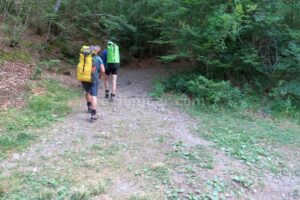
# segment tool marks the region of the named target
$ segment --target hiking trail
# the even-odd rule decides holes
[[[37,180],[46,177],[57,182],[55,184],[49,181],[49,189],[35,192],[49,192],[53,194],[64,196],[59,191],[63,186],[75,194],[87,192],[92,187],[99,188],[99,183],[104,190],[90,194],[92,199],[107,200],[140,199],[163,199],[177,196],[184,200],[189,193],[198,194],[200,189],[204,193],[214,192],[207,188],[207,180],[212,180],[212,187],[223,187],[219,179],[230,182],[230,171],[236,171],[247,174],[250,170],[248,166],[233,158],[226,156],[224,152],[216,149],[213,142],[202,139],[197,132],[201,130],[201,123],[188,115],[175,106],[169,105],[164,101],[156,101],[150,98],[151,84],[154,77],[159,74],[165,74],[166,70],[162,68],[121,69],[118,78],[117,98],[115,102],[111,103],[104,99],[103,87],[98,96],[98,111],[99,119],[92,123],[88,122],[89,115],[86,111],[86,105],[83,95],[80,100],[72,103],[74,111],[63,120],[50,127],[38,131],[44,136],[23,152],[15,153],[8,159],[1,162],[0,168],[2,175],[8,177],[13,174],[19,173],[23,180],[29,176]],[[265,174],[265,178],[262,182],[266,187],[251,189],[246,188],[241,189],[242,197],[232,193],[238,186],[233,184],[229,188],[225,188],[222,194],[227,199],[243,199],[247,197],[255,199],[292,199],[288,193],[293,191],[297,186],[299,178],[278,180],[274,182],[275,177]],[[34,187],[25,180],[22,192],[30,191]],[[182,191],[176,191],[176,187],[182,189]]]

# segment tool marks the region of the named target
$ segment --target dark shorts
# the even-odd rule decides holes
[[[109,63],[108,62],[107,67],[105,70],[105,74],[108,75],[112,75],[110,74],[114,75],[117,75],[117,71],[120,65],[121,64],[115,63]]]
[[[93,82],[82,82],[82,85],[86,93],[88,93],[92,96],[97,96],[98,92],[99,81],[95,81]]]

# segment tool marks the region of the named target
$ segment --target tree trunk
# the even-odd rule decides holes
[[[48,28],[48,30],[46,38],[46,44],[48,42],[50,35],[52,25],[53,21],[53,17],[51,17]],[[54,14],[56,14],[59,9],[59,8],[61,4],[61,0],[57,0],[55,5],[54,8]]]

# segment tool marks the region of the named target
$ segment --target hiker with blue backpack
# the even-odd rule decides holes
[[[117,71],[120,66],[120,58],[119,49],[118,45],[114,43],[111,41],[109,41],[107,47],[107,49],[102,51],[101,57],[104,62],[105,68],[104,84],[105,88],[105,97],[107,100],[108,98],[110,102],[113,102],[116,95],[117,77]],[[109,76],[112,75],[112,88],[111,93],[110,95],[109,84]]]
[[[101,73],[105,73],[105,68],[102,60],[99,54],[101,50],[100,46],[83,46],[80,53],[80,61],[77,67],[77,79],[81,82],[84,89],[86,93],[86,96],[85,94],[87,105],[88,111],[91,115],[90,120],[93,121],[97,119],[97,98],[98,90],[100,82],[99,81],[101,74]]]

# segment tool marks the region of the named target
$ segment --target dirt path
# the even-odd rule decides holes
[[[92,124],[87,121],[89,115],[84,112],[86,108],[84,100],[74,103],[75,111],[62,122],[40,132],[46,136],[23,153],[16,153],[9,159],[0,163],[1,176],[7,178],[7,185],[5,189],[12,192],[6,199],[107,199],[119,200],[128,199],[132,200],[147,199],[213,199],[217,196],[221,199],[292,199],[290,193],[297,188],[297,180],[290,180],[273,182],[273,176],[263,175],[256,177],[257,183],[251,189],[247,179],[252,169],[239,161],[227,156],[222,152],[214,148],[214,144],[198,137],[195,130],[199,128],[195,120],[175,107],[160,101],[155,101],[150,98],[151,82],[156,75],[165,73],[165,69],[129,69],[120,73],[118,89],[118,96],[116,102],[110,103],[103,99],[103,88],[99,100],[99,106],[98,110],[100,118]],[[242,182],[232,181],[232,176],[247,177]],[[265,176],[269,178],[270,184],[263,180]]]

